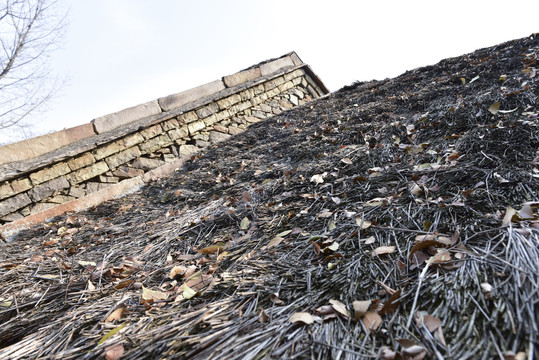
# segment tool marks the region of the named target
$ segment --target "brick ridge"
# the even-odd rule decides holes
[[[183,157],[173,162],[165,164],[147,172],[145,174],[121,181],[106,188],[77,199],[61,204],[55,206],[4,225],[0,226],[0,239],[6,242],[20,231],[45,222],[54,217],[70,212],[80,211],[100,204],[106,201],[123,196],[136,191],[146,184],[168,175],[180,168],[189,157]]]
[[[107,133],[125,125],[155,116],[163,115],[175,109],[168,106],[179,102],[180,106],[184,106],[194,101],[218,94],[222,91],[254,81],[261,81],[269,75],[288,70],[291,66],[296,67],[305,65],[296,53],[292,51],[280,57],[263,61],[248,68],[230,75],[224,76],[213,82],[137,105],[109,114],[96,118],[85,124],[3,146],[0,146],[0,154],[20,154],[27,153],[27,148],[33,146],[28,143],[41,138],[46,143],[59,143],[58,147],[46,152],[39,152],[44,150],[34,149],[30,152],[39,154],[34,156],[26,155],[27,157],[23,159],[5,162],[0,158],[0,182],[12,177],[5,177],[5,170],[2,165],[10,164],[38,158],[61,148],[85,139],[92,139],[97,135]],[[79,127],[84,127],[84,133],[80,133],[75,136],[69,134]],[[115,121],[120,123],[119,127],[114,125]],[[199,92],[204,96],[196,97]],[[71,137],[75,137],[73,141],[69,141]],[[251,69],[258,69],[254,73]]]
[[[114,141],[119,138],[173,118],[177,116],[208,104],[216,100],[258,85],[299,69],[306,69],[313,79],[318,79],[317,84],[323,84],[319,87],[325,92],[328,93],[327,89],[312,70],[307,64],[302,63],[296,66],[285,68],[268,76],[260,77],[210,95],[196,100],[176,109],[142,118],[129,123],[107,132],[82,139],[49,152],[34,158],[2,164],[0,164],[0,182],[7,181],[60,162]]]

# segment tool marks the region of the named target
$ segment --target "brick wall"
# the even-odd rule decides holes
[[[0,165],[0,225],[15,222],[30,216],[41,220],[48,214],[57,214],[50,208],[62,208],[59,204],[70,204],[106,189],[119,188],[126,190],[124,182],[140,185],[150,172],[187,157],[201,149],[240,133],[252,124],[326,94],[327,90],[310,68],[300,60],[294,52],[280,58],[259,64],[206,85],[117,112],[93,120],[91,130],[84,126],[45,136],[0,148],[0,157],[5,163]],[[6,162],[16,156],[23,157],[19,160]],[[34,152],[22,150],[34,147]],[[74,206],[63,206],[68,211]],[[42,146],[33,145],[32,140]],[[89,131],[86,135],[80,132]]]

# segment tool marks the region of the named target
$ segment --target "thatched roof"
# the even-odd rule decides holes
[[[67,215],[19,234],[13,242],[0,246],[0,357],[4,359],[89,359],[100,358],[151,359],[250,359],[283,358],[319,359],[524,358],[538,354],[539,233],[537,229],[539,122],[537,61],[539,38],[532,36],[410,71],[394,79],[353,84],[333,94],[250,127],[247,131],[198,155],[172,176],[124,197],[80,213]]]

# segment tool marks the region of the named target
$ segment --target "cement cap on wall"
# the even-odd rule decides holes
[[[0,164],[31,159],[54,150],[58,148],[95,135],[93,124],[89,123],[45,135],[6,145],[0,147]]]

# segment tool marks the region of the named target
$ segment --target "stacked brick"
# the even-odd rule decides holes
[[[187,157],[200,150],[240,133],[252,124],[324,95],[327,91],[306,65],[290,67],[272,76],[264,76],[242,83],[242,76],[251,76],[252,68],[223,79],[230,84],[239,83],[234,89],[229,88],[210,99],[179,113],[171,110],[169,114],[99,146],[83,151],[72,157],[51,163],[44,167],[6,178],[0,184],[0,224],[5,224],[96,192],[129,178],[140,176],[149,171],[183,157]]]

